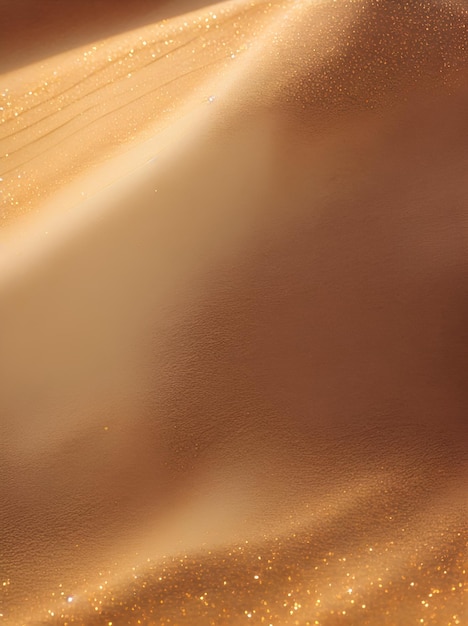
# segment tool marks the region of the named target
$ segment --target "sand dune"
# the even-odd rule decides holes
[[[325,0],[321,2],[227,2],[101,39],[5,73],[0,79],[4,119],[0,131],[3,224],[0,233],[0,611],[3,624],[197,624],[351,625],[462,624],[466,553],[467,406],[466,373],[468,98],[467,6],[462,2],[400,2],[372,0]]]

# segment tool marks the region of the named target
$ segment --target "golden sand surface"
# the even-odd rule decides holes
[[[187,626],[450,626],[466,624],[468,415],[467,372],[468,182],[468,6],[463,0],[236,0],[203,6],[201,2],[112,4],[99,1],[90,27],[88,1],[57,14],[46,1],[37,21],[35,3],[0,4],[8,56],[0,82],[0,626],[157,626],[164,624]]]

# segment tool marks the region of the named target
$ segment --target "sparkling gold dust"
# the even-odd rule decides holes
[[[281,108],[298,102],[302,108],[326,111],[328,115],[341,109],[372,108],[394,99],[401,100],[408,89],[425,85],[434,90],[435,83],[443,83],[449,88],[463,73],[467,63],[467,10],[457,2],[391,2],[380,0],[328,0],[319,4],[301,0],[297,2],[232,3],[160,23],[49,59],[40,64],[8,74],[0,80],[0,208],[4,223],[39,206],[46,198],[83,172],[107,160],[125,145],[130,145],[151,136],[180,117],[196,103],[212,103],[215,94],[206,91],[208,82],[228,75],[234,62],[267,31],[265,56],[276,60],[266,73],[273,72],[277,78]]]
[[[40,623],[46,626],[68,626],[75,623],[84,626],[182,624],[223,626],[243,624],[281,626],[377,625],[381,626],[412,625],[453,626],[463,624],[467,558],[466,545],[467,536],[446,527],[428,541],[421,541],[412,550],[400,542],[409,528],[402,527],[390,541],[378,541],[351,549],[339,540],[340,529],[336,528],[317,534],[301,531],[257,542],[246,542],[220,550],[207,550],[195,557],[186,554],[156,562],[149,561],[132,569],[124,586],[109,583],[111,572],[100,572],[101,581],[97,588],[72,595],[63,588],[54,592],[51,605],[40,617]],[[348,533],[344,519],[343,536]]]
[[[222,6],[216,12],[207,10],[189,17],[171,19],[47,60],[40,64],[8,74],[0,80],[0,171],[1,185],[0,212],[5,224],[14,217],[38,207],[42,201],[81,173],[108,159],[125,145],[130,145],[149,137],[182,116],[190,107],[208,100],[205,84],[227,68],[246,50],[264,26],[265,12],[271,8],[271,3],[248,7]]]

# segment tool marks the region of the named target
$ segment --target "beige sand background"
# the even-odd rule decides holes
[[[136,28],[123,28],[127,12],[118,4],[114,31],[90,42],[86,26],[73,26],[73,48],[45,56],[39,28],[27,62],[0,78],[3,107],[0,131],[3,224],[0,233],[0,620],[5,624],[188,624],[453,625],[465,620],[467,432],[466,356],[468,155],[467,10],[465,2],[386,2],[375,0],[326,0],[322,2],[228,2]]]

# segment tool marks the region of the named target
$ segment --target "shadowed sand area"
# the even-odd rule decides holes
[[[3,625],[188,625],[449,626],[463,623],[467,527],[467,311],[468,101],[467,5],[463,2],[328,0],[321,2],[228,2],[94,40],[2,75],[0,270],[0,611]]]

